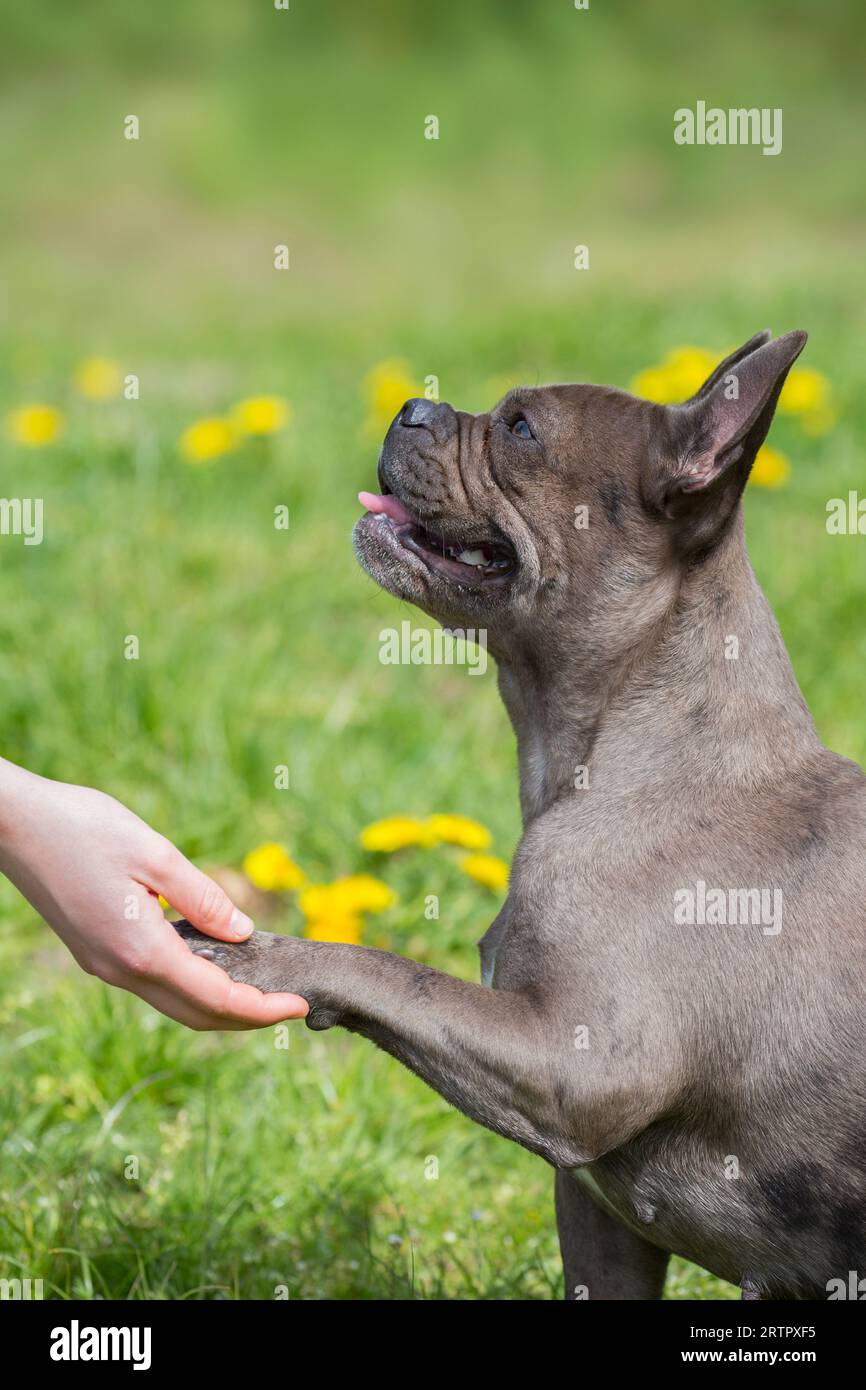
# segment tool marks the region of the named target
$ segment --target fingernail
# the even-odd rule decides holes
[[[238,909],[234,908],[228,925],[228,929],[231,935],[237,939],[243,939],[249,936],[254,929],[254,925],[250,918],[248,917]]]
[[[291,994],[282,994],[279,1000],[279,1007],[286,1010],[286,1018],[284,1021],[300,1017],[305,1017],[309,1012],[309,1004],[303,997]]]

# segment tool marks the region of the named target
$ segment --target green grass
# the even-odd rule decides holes
[[[749,542],[824,739],[845,754],[866,760],[862,691],[866,609],[863,539],[826,536],[825,501],[863,484],[863,185],[851,176],[850,137],[862,105],[851,63],[857,7],[827,6],[818,43],[812,6],[728,8],[699,32],[688,6],[650,27],[642,5],[587,18],[551,5],[533,27],[517,3],[472,21],[446,6],[429,45],[398,5],[341,6],[330,38],[310,8],[293,4],[289,40],[234,7],[186,2],[171,19],[90,3],[51,18],[0,4],[9,33],[1,114],[21,132],[4,174],[17,196],[0,238],[8,284],[0,407],[46,398],[69,407],[63,444],[37,453],[3,447],[3,495],[45,497],[44,545],[0,541],[0,725],[5,755],[49,776],[98,785],[126,802],[200,862],[236,864],[261,839],[281,839],[315,880],[372,864],[356,846],[359,827],[383,814],[458,811],[484,820],[507,858],[519,834],[513,742],[490,675],[378,664],[378,631],[411,615],[359,572],[348,544],[357,489],[373,481],[376,446],[363,435],[360,380],[375,360],[401,354],[458,406],[484,408],[496,375],[621,383],[681,340],[726,346],[765,326],[811,330],[807,360],[831,377],[841,420],[831,436],[812,441],[783,419],[772,436],[794,463],[788,487],[748,495]],[[54,1297],[271,1297],[284,1284],[293,1298],[553,1298],[560,1292],[550,1173],[542,1162],[473,1125],[368,1043],[294,1027],[283,1051],[272,1034],[196,1036],[82,974],[7,884],[0,893],[0,1276],[42,1277]],[[370,940],[472,978],[476,942],[498,907],[443,851],[408,854],[381,868],[401,903],[371,926]],[[751,150],[718,151],[718,161],[674,157],[669,114],[702,93],[722,103],[786,104],[786,152],[776,163]],[[198,470],[179,462],[175,442],[183,425],[250,392],[286,393],[296,416],[284,437]],[[97,349],[141,375],[141,401],[97,407],[74,402],[66,385],[72,364]],[[678,1261],[667,1297],[728,1298],[736,1291]],[[130,147],[117,134],[124,113],[140,110],[146,139]],[[272,246],[290,241],[294,268],[283,280],[269,267]],[[570,266],[574,242],[590,242],[593,269],[583,280]],[[443,116],[438,146],[419,136],[428,110]],[[277,503],[292,509],[288,534],[271,525]],[[276,763],[290,764],[291,789],[273,789]],[[440,895],[440,921],[424,920],[426,894]],[[123,660],[128,633],[140,637],[140,661]],[[300,920],[288,904],[276,926],[296,932]],[[85,70],[90,101],[74,101]]]

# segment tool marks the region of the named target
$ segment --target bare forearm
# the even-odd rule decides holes
[[[4,758],[0,758],[0,871],[7,872],[6,863],[11,861],[16,837],[20,836],[22,827],[36,802],[40,785],[45,780]]]

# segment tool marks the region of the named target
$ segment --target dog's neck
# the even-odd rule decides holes
[[[687,785],[716,795],[722,787],[771,779],[781,760],[788,764],[816,749],[816,734],[775,621],[752,570],[745,547],[742,520],[739,516],[723,541],[703,563],[668,579],[659,587],[657,612],[625,655],[619,654],[605,670],[588,663],[578,633],[560,645],[548,660],[538,650],[500,660],[500,689],[517,735],[522,813],[526,824],[560,799],[586,790],[634,803],[644,798],[675,803]]]

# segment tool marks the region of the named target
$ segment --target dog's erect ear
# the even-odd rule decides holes
[[[687,551],[709,546],[730,516],[745,487],[755,457],[766,436],[788,371],[802,350],[808,336],[803,332],[791,332],[772,342],[760,333],[719,365],[697,394],[681,406],[667,407],[649,482],[648,501],[666,516],[682,523],[681,538]]]
[[[716,386],[735,365],[758,348],[769,342],[772,336],[771,330],[764,330],[755,335],[740,347],[723,359],[699,389],[689,400],[688,404],[692,404],[707,397]]]

